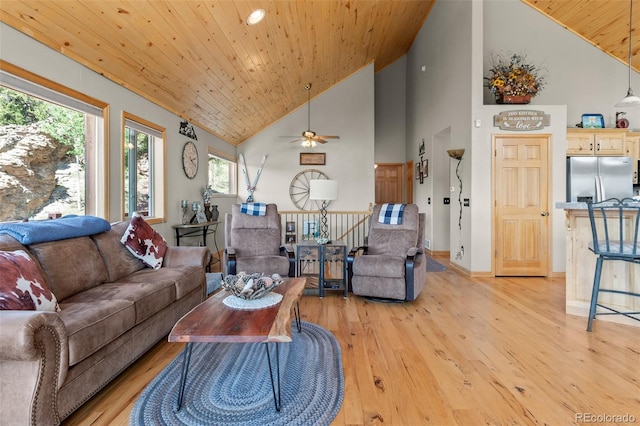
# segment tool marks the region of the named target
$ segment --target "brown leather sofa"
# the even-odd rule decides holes
[[[36,260],[61,308],[60,312],[0,310],[0,410],[3,424],[40,425],[58,424],[107,384],[166,335],[178,319],[204,299],[206,287],[205,267],[210,257],[209,249],[201,247],[168,247],[161,269],[155,270],[146,267],[119,242],[129,223],[122,222],[112,226],[109,231],[87,236],[33,244],[24,246],[10,236],[0,234],[0,250],[25,250]]]

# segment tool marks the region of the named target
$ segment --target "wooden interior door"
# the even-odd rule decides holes
[[[494,264],[496,276],[548,276],[549,259],[550,223],[548,194],[549,174],[549,160],[548,156],[550,135],[494,135],[494,196],[495,202],[494,225]]]
[[[404,179],[404,164],[400,163],[401,164],[378,164],[375,170],[375,204],[390,203],[404,203],[404,197],[403,189]]]
[[[413,184],[415,176],[414,175],[414,164],[412,160],[406,163],[405,174],[405,203],[409,204],[413,204]]]

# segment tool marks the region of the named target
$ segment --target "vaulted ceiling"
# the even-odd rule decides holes
[[[531,6],[600,49],[628,65],[629,49],[629,29],[631,0],[521,0]],[[632,35],[632,65],[635,70],[640,72],[640,0],[633,0]]]
[[[269,1],[255,0],[107,0],[97,1],[75,0],[0,0],[0,20],[142,96],[233,144],[237,145],[305,103],[309,94],[303,87],[312,82],[311,96],[316,96],[373,61],[377,72],[406,53],[436,0],[398,0],[304,1],[282,0]],[[522,0],[597,46],[627,64],[629,2],[622,0]],[[265,20],[250,27],[245,21],[250,12],[260,7],[266,11]],[[636,28],[633,40],[635,63],[639,60],[640,36]],[[634,12],[634,22],[640,22],[640,3]]]

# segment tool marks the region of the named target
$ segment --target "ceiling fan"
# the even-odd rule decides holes
[[[298,139],[291,141],[291,143],[301,142],[301,146],[307,148],[311,147],[315,147],[318,143],[323,144],[329,142],[325,139],[341,139],[337,136],[317,135],[315,131],[310,130],[310,95],[311,83],[306,83],[305,88],[308,92],[308,123],[307,130],[303,131]],[[295,136],[282,136],[285,137],[297,137]]]

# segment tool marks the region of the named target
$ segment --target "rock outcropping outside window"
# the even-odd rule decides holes
[[[70,148],[47,135],[39,131],[37,124],[27,126],[11,125],[0,127],[0,221],[18,220],[31,217],[40,212],[48,205],[55,201],[56,192],[67,191],[62,187],[58,186],[56,176],[58,171],[69,167],[67,155]]]

